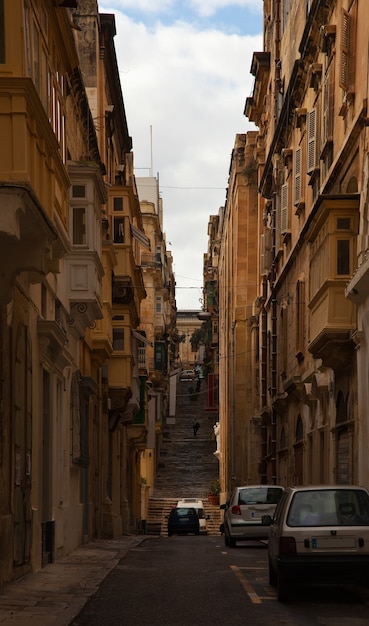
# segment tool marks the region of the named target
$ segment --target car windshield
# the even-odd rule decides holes
[[[369,496],[365,491],[354,489],[330,489],[297,492],[294,496],[289,511],[286,525],[295,527],[302,526],[350,526],[354,525],[363,526],[369,526]]]
[[[276,504],[278,503],[283,492],[282,488],[275,488],[271,487],[265,488],[261,488],[247,488],[240,490],[238,500],[238,504],[242,505],[243,504],[247,505],[254,504]]]
[[[190,515],[196,515],[195,509],[193,508],[177,508],[175,509],[174,510],[174,514],[178,517],[186,517]]]

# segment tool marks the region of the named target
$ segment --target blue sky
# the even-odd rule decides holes
[[[124,0],[115,4],[116,8],[121,10],[135,22],[143,21],[149,27],[154,27],[158,21],[168,27],[179,21],[190,23],[202,30],[208,30],[213,29],[228,33],[235,33],[243,35],[258,34],[261,28],[263,0],[239,0],[239,2],[230,2],[226,0],[218,2],[187,2],[175,0],[170,2],[156,2]]]
[[[253,127],[243,114],[246,97],[252,93],[253,81],[250,70],[253,51],[262,49],[262,16],[263,0],[191,0],[187,2],[175,0],[105,0],[99,3],[100,12],[115,13],[117,33],[115,43],[129,131],[132,137],[136,176],[158,175],[164,210],[164,230],[173,255],[177,289],[177,309],[201,309],[203,256],[207,249],[207,227],[210,215],[216,214],[225,201],[230,161],[236,133],[244,133]]]

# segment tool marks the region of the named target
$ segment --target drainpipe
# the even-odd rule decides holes
[[[264,277],[262,285],[262,294],[263,302],[261,312],[261,390],[260,388],[261,396],[261,409],[263,410],[267,403],[267,315],[265,307],[265,304],[267,296],[267,281]],[[267,431],[266,418],[262,415],[261,428],[261,457],[262,461],[261,470],[261,483],[266,483],[267,481],[266,467],[267,445]]]
[[[271,462],[272,466],[272,483],[276,485],[277,479],[276,445],[277,425],[276,423],[277,415],[275,408],[275,403],[277,392],[277,304],[275,287],[276,271],[275,263],[273,262],[271,277],[271,371],[271,399],[272,403],[271,416],[271,434],[272,448],[271,452],[272,456]],[[275,122],[277,123],[279,117],[280,109],[279,103],[281,83],[280,35],[281,31],[281,0],[275,0],[275,81],[274,106]],[[274,189],[272,200],[272,219],[273,241],[273,259],[275,259],[276,253],[276,226],[277,222],[276,217],[276,193]],[[274,171],[274,183],[277,176]]]
[[[231,476],[232,490],[235,483],[235,420],[235,333],[236,321],[233,321],[231,327],[231,350],[232,362],[231,379],[232,377],[231,386]]]

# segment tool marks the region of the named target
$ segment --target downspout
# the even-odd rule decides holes
[[[236,321],[233,321],[231,327],[231,346],[232,362],[231,379],[232,377],[231,386],[231,485],[233,490],[235,483],[235,419],[235,333]]]
[[[271,457],[272,483],[276,485],[277,479],[277,461],[276,457],[277,439],[277,415],[275,407],[275,403],[277,392],[277,303],[275,286],[276,272],[275,262],[273,262],[271,277],[271,323],[272,327],[271,340],[271,399],[272,403],[271,416]],[[275,0],[275,103],[275,121],[278,121],[280,111],[279,104],[281,81],[280,37],[281,29],[280,8],[281,10],[281,0]],[[273,259],[277,258],[276,257],[277,217],[276,212],[276,193],[274,188],[272,202]],[[275,186],[276,176],[274,171],[274,184]]]
[[[261,408],[263,412],[261,423],[261,457],[262,461],[261,468],[261,483],[264,484],[267,482],[266,460],[267,454],[267,427],[266,418],[264,415],[264,409],[267,405],[267,313],[265,308],[265,304],[267,296],[267,281],[264,277],[262,285],[262,298],[261,321],[261,389]]]

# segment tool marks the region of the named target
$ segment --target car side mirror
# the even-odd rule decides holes
[[[261,519],[262,521],[262,525],[270,526],[272,523],[272,517],[269,515],[263,515]]]
[[[225,510],[226,508],[226,504],[221,504],[219,508],[222,510]]]

